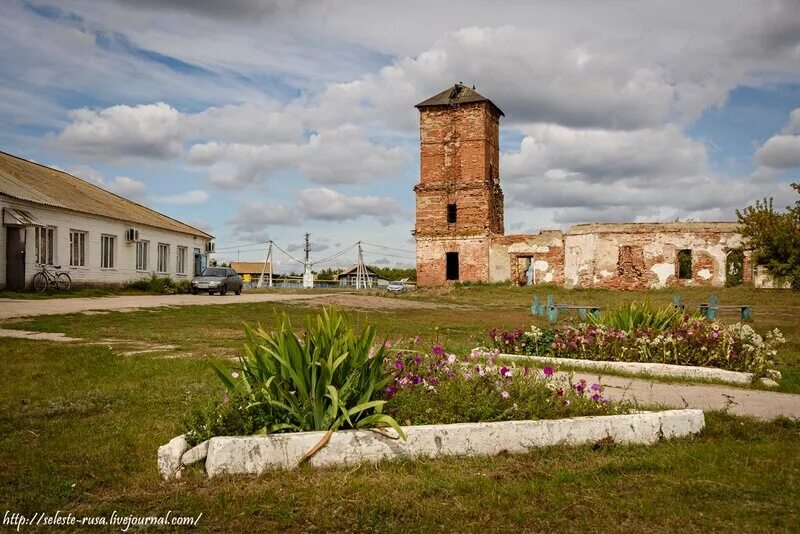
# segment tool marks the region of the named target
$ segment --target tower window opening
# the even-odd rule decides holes
[[[459,280],[459,254],[456,252],[446,252],[446,280]]]
[[[455,224],[457,221],[457,206],[454,202],[447,205],[447,222],[450,224]]]

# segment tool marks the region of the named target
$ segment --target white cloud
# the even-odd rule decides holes
[[[368,196],[358,196],[350,197],[327,188],[315,188],[300,191],[297,198],[297,207],[303,215],[317,220],[330,221],[354,220],[362,217],[369,216],[376,218],[384,226],[390,224],[397,218],[406,215],[405,211],[400,207],[396,200],[390,197]]]
[[[124,160],[132,158],[147,158],[160,159],[178,157],[182,151],[181,115],[178,111],[163,102],[136,106],[119,105],[99,110],[84,108],[70,112],[71,121],[54,139],[59,146],[74,153],[86,155],[103,160]]]
[[[157,202],[168,204],[198,204],[205,203],[209,198],[209,194],[203,190],[191,190],[183,193],[158,197],[154,199]]]
[[[267,181],[276,174],[294,171],[298,172],[313,182],[324,184],[347,184],[371,182],[376,177],[389,175],[400,169],[407,162],[408,154],[400,148],[380,146],[369,141],[359,129],[351,126],[344,126],[334,130],[322,131],[310,136],[307,142],[300,144],[288,144],[284,143],[255,145],[251,144],[212,142],[194,145],[189,149],[187,161],[192,165],[211,167],[213,183],[220,185],[257,183]]]
[[[760,147],[756,150],[755,157],[760,166],[755,175],[770,175],[770,169],[786,169],[800,167],[800,108],[796,108],[791,112],[787,126],[779,133],[771,137]]]
[[[781,186],[712,175],[708,169],[706,149],[703,144],[688,138],[675,126],[630,131],[578,130],[560,126],[536,124],[522,128],[528,135],[521,140],[520,151],[503,155],[501,167],[508,206],[518,209],[529,208],[552,210],[552,223],[563,224],[596,221],[666,220],[712,217],[730,221],[734,216],[734,209],[743,207],[755,199],[780,190]]]
[[[138,202],[147,202],[147,185],[143,182],[129,177],[121,176],[117,176],[111,181],[106,183],[103,187],[116,194]]]

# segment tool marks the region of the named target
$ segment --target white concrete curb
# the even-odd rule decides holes
[[[613,370],[638,375],[647,375],[663,377],[676,377],[694,379],[715,380],[735,384],[751,385],[755,382],[755,374],[705,367],[655,363],[605,361],[568,358],[561,358],[538,356],[530,356],[510,354],[500,354],[496,357],[513,360],[531,360],[556,366],[562,365],[576,368]],[[483,354],[488,357],[488,352]],[[773,383],[776,388],[778,383]]]
[[[548,420],[413,426],[403,427],[409,440],[392,439],[368,430],[346,430],[333,433],[329,443],[308,461],[312,466],[320,467],[422,457],[495,455],[501,452],[520,453],[537,448],[559,445],[581,445],[606,439],[623,444],[652,444],[660,440],[697,434],[705,427],[703,410],[670,410],[668,411]],[[216,437],[209,440],[205,466],[209,477],[221,474],[259,474],[272,469],[286,469],[296,467],[305,453],[321,440],[326,432],[301,432],[266,436]],[[176,475],[167,473],[162,469],[164,479]],[[167,464],[159,458],[159,467]]]

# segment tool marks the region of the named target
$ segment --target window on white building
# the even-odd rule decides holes
[[[146,271],[148,266],[148,261],[149,241],[136,241],[136,270],[141,271]]]
[[[158,273],[168,273],[169,244],[159,243],[158,246],[157,269]]]
[[[186,275],[186,266],[187,248],[185,247],[177,246],[176,272],[177,274]]]
[[[100,249],[101,255],[101,268],[112,269],[115,267],[115,253],[116,237],[111,235],[101,235],[101,245]]]
[[[75,267],[85,267],[86,265],[85,261],[86,257],[86,232],[81,231],[71,230],[70,233],[70,266]]]
[[[51,227],[35,227],[35,263],[53,265],[54,261],[55,233],[55,228]]]

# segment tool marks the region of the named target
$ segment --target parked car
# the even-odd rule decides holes
[[[225,267],[208,267],[198,276],[193,279],[191,283],[191,291],[193,295],[199,292],[208,292],[209,295],[217,292],[221,295],[225,295],[228,291],[232,291],[237,295],[241,294],[243,287],[243,281],[241,276],[237,274],[235,270]]]
[[[405,281],[394,281],[389,283],[387,287],[387,291],[392,292],[403,292],[408,290],[408,286],[406,285]]]

